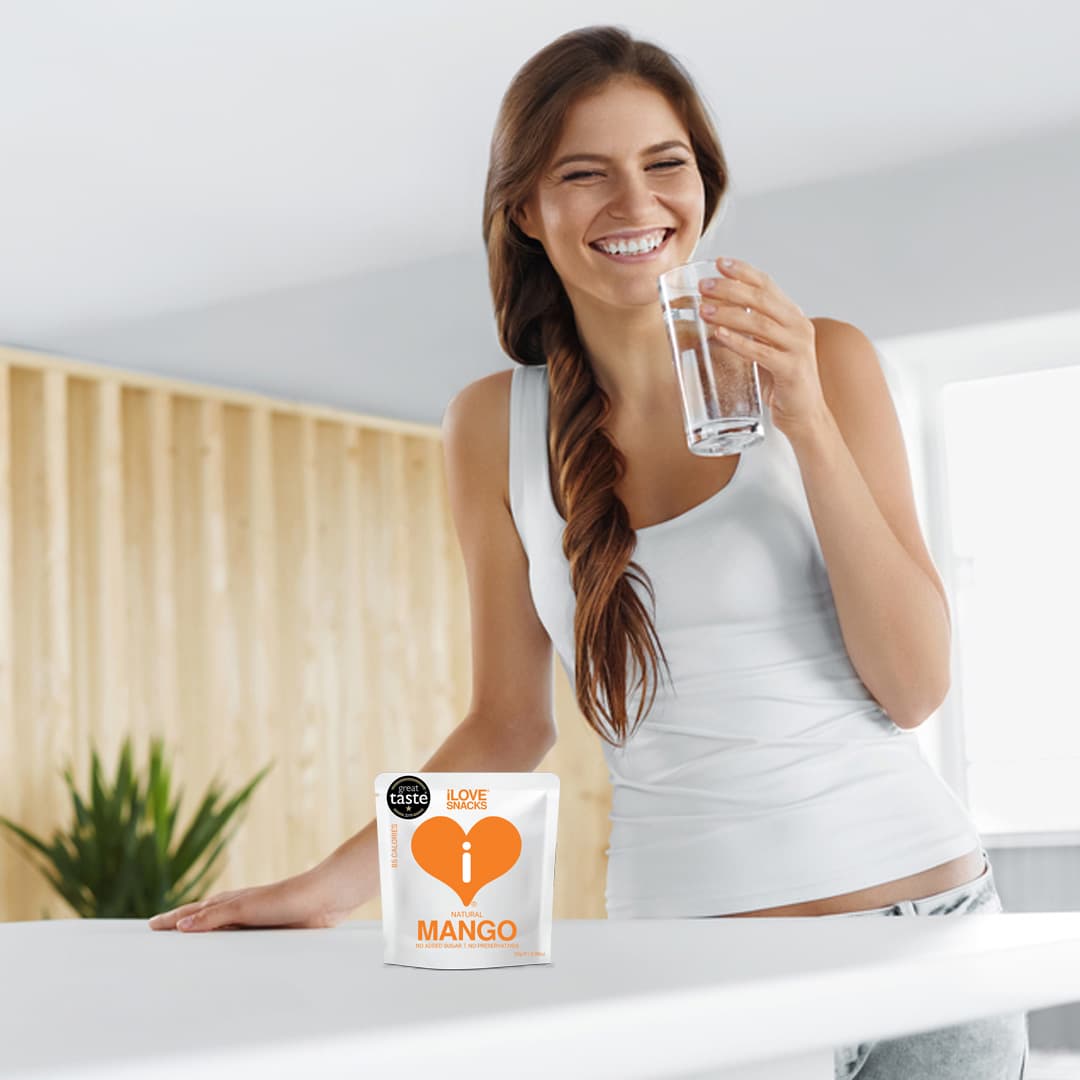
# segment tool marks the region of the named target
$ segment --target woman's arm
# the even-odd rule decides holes
[[[872,343],[856,326],[835,320],[814,320],[819,374],[828,409],[817,424],[792,441],[827,568],[845,644],[860,678],[898,727],[915,728],[943,702],[950,685],[951,623],[945,591],[925,545],[917,518],[903,436],[883,372]]]

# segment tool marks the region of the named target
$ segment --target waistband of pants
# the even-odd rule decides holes
[[[981,848],[984,865],[982,874],[971,881],[963,883],[940,892],[915,899],[902,900],[877,908],[823,915],[816,918],[832,918],[871,915],[884,915],[892,912],[915,915],[926,914],[952,901],[961,899],[964,895],[996,890],[992,868],[986,848]]]

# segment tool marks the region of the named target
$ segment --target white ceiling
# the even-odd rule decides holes
[[[336,0],[0,0],[0,343],[20,345],[159,313],[440,255],[481,250],[480,213],[491,129],[501,97],[513,73],[535,51],[569,28],[611,22],[671,49],[689,69],[713,109],[733,175],[733,194],[746,195],[879,168],[1075,121],[1080,114],[1080,14],[1069,0],[908,0],[887,4],[865,0],[758,0],[754,3],[548,0],[542,5],[482,2],[383,4]]]

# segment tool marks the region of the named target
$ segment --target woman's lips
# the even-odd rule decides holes
[[[592,249],[611,261],[626,263],[645,263],[655,260],[665,248],[670,239],[675,233],[675,229],[668,229],[664,239],[657,247],[647,253],[634,255],[612,255],[593,244],[589,245]]]

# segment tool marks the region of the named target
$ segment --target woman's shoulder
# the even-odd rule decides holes
[[[513,367],[480,377],[462,387],[449,402],[443,415],[442,428],[444,443],[456,442],[470,446],[469,458],[485,471],[503,492],[505,500],[509,506],[507,483],[509,456],[510,404]]]
[[[519,378],[536,378],[544,369],[542,365],[525,365],[515,363],[513,367],[503,369],[476,379],[462,387],[451,400],[444,413],[443,428],[445,433],[447,419],[458,420],[476,426],[475,434],[480,437],[483,432],[496,432],[505,449],[509,431],[509,419],[513,380],[515,372],[519,372]]]
[[[482,433],[500,424],[508,425],[513,369],[505,369],[480,377],[465,385],[452,398],[446,408],[443,418],[444,433],[448,422],[469,424],[472,428],[471,434],[482,438]]]

